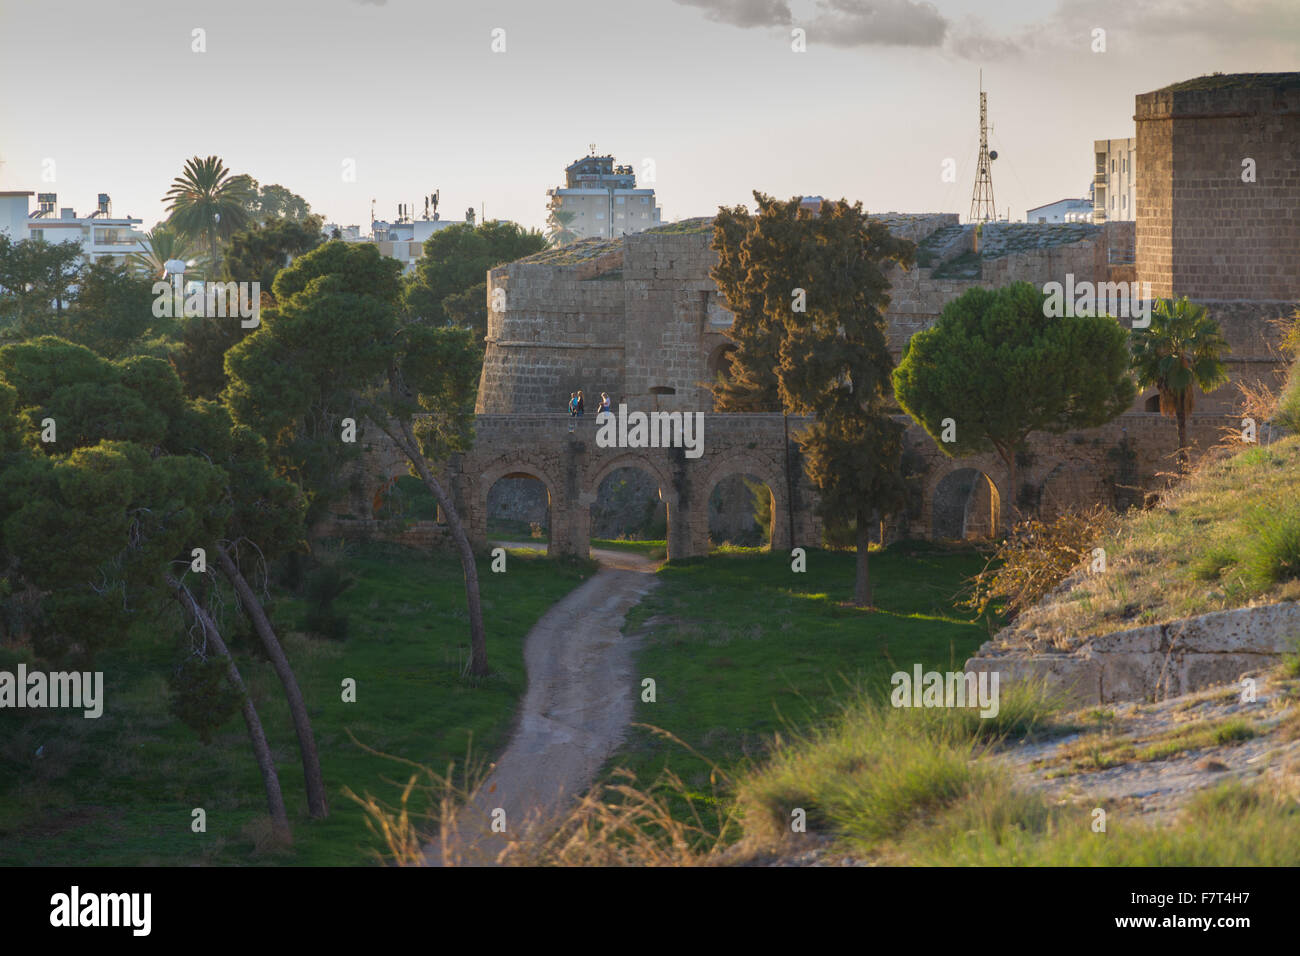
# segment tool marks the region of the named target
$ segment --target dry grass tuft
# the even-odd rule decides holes
[[[368,794],[362,798],[346,788],[344,793],[366,811],[368,828],[385,845],[380,861],[399,866],[429,865],[431,853],[442,866],[487,865],[522,866],[696,866],[716,864],[739,828],[733,805],[719,794],[730,782],[723,771],[710,761],[712,796],[699,797],[675,774],[666,769],[650,786],[641,786],[632,772],[619,768],[551,819],[529,819],[508,835],[491,832],[489,824],[471,825],[469,819],[487,819],[477,810],[487,805],[485,767],[469,764],[458,783],[452,766],[445,775],[402,759],[414,769],[397,805],[387,805]],[[683,747],[701,759],[706,759],[668,731],[638,724]],[[412,809],[416,802],[429,805],[428,811]]]

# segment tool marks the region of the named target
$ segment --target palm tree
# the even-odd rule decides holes
[[[156,279],[162,278],[165,273],[164,265],[168,260],[179,259],[188,263],[196,259],[196,251],[189,239],[163,223],[144,235],[144,251],[132,253],[129,258],[130,264],[143,274]]]
[[[1178,459],[1181,470],[1186,471],[1188,465],[1186,421],[1194,407],[1196,389],[1208,394],[1229,380],[1222,358],[1231,351],[1216,322],[1209,317],[1205,306],[1191,303],[1185,295],[1176,302],[1162,299],[1156,303],[1149,328],[1133,330],[1133,366],[1141,389],[1155,385],[1159,392],[1159,409],[1164,416],[1176,418],[1179,432]]]
[[[204,238],[212,265],[218,263],[217,244],[219,238],[223,240],[248,224],[251,180],[247,175],[232,175],[219,157],[211,156],[205,159],[195,157],[187,161],[182,175],[175,179],[165,198],[169,201],[170,225],[183,235],[193,240]]]
[[[548,237],[552,245],[558,246],[577,240],[578,234],[568,227],[577,216],[573,210],[565,210],[552,205],[548,222]]]

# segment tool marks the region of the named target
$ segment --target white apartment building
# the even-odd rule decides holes
[[[72,207],[58,208],[57,194],[26,191],[0,191],[0,232],[5,232],[15,242],[28,239],[43,240],[47,242],[74,242],[80,244],[84,262],[107,261],[124,262],[131,253],[145,250],[144,235],[135,228],[142,220],[130,217],[113,217],[111,209],[111,198],[106,194],[100,193],[95,211],[86,216],[77,216]],[[32,195],[37,195],[37,209],[31,210],[30,204]]]
[[[1095,161],[1093,223],[1102,223],[1110,221],[1135,221],[1135,178],[1136,138],[1094,140]]]
[[[651,188],[637,189],[635,175],[630,165],[615,166],[613,157],[591,155],[577,160],[566,168],[566,186],[548,190],[550,209],[574,213],[567,227],[578,238],[611,238],[639,232],[661,224],[661,210],[656,206],[655,191]]]
[[[1093,219],[1095,200],[1086,198],[1077,199],[1067,198],[1027,210],[1025,218],[1026,223],[1048,223],[1091,222]]]

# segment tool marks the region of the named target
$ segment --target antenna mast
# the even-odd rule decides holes
[[[970,222],[987,222],[996,218],[991,177],[991,163],[987,143],[987,123],[986,94],[982,88],[982,70],[980,76],[980,149],[970,215]]]

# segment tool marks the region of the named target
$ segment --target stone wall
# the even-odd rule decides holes
[[[999,647],[996,640],[986,643],[966,664],[966,672],[998,672],[1001,691],[1019,680],[1041,681],[1067,698],[1075,707],[1136,700],[1160,700],[1192,692],[1212,685],[1235,681],[1244,674],[1258,673],[1276,663],[1283,654],[1294,651],[1300,631],[1300,605],[1285,603],[1220,611],[1193,618],[1092,637],[1073,653],[1029,654]]]

